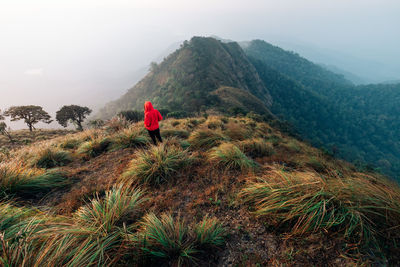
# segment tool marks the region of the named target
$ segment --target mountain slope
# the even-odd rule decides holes
[[[267,123],[255,121],[245,117],[211,116],[180,119],[167,119],[159,122],[164,143],[153,146],[141,121],[130,125],[116,119],[102,128],[89,130],[33,144],[10,152],[9,157],[0,160],[0,238],[0,262],[6,266],[62,266],[67,264],[77,266],[191,266],[325,266],[383,265],[398,266],[400,234],[397,229],[400,222],[400,187],[378,174],[371,172],[359,172],[350,164],[332,157],[321,151],[284,134]]]
[[[158,65],[154,65],[150,73],[118,100],[111,103],[104,108],[101,113],[104,118],[110,118],[120,110],[135,109],[141,110],[145,100],[153,101],[158,108],[165,108],[171,111],[185,111],[193,114],[210,109],[226,113],[235,114],[234,110],[239,108],[242,114],[251,111],[262,114],[272,114],[284,121],[289,121],[303,137],[315,145],[324,147],[336,155],[354,162],[361,168],[379,168],[385,173],[400,179],[400,144],[398,108],[400,93],[399,85],[381,85],[355,86],[341,75],[336,74],[293,53],[259,40],[241,43],[242,48],[235,42],[224,43],[212,38],[193,37]]]
[[[212,38],[193,37],[189,42],[185,42],[179,49],[170,55],[161,63],[157,66],[154,65],[152,71],[143,79],[118,100],[110,103],[101,111],[102,117],[109,117],[115,115],[118,111],[126,109],[136,109],[141,110],[145,99],[154,102],[155,106],[161,108],[166,108],[173,111],[182,110],[189,112],[197,112],[204,108],[211,107],[218,104],[218,98],[210,93],[222,86],[226,86],[245,90],[260,99],[268,109],[272,101],[267,89],[259,77],[255,69],[237,43],[222,43]]]
[[[247,56],[260,60],[266,65],[291,78],[298,81],[310,90],[324,95],[328,92],[330,92],[339,86],[353,85],[352,83],[344,78],[344,76],[332,72],[313,63],[293,52],[286,51],[261,40],[256,40],[241,44]]]
[[[272,113],[293,124],[302,136],[318,146],[324,146],[337,155],[341,157],[359,164],[368,163],[394,178],[400,179],[400,135],[398,134],[400,121],[399,112],[400,85],[377,85],[353,86],[342,77],[331,72],[295,54],[273,46],[263,41],[257,40],[249,43],[245,46],[244,50],[267,86],[273,98]]]

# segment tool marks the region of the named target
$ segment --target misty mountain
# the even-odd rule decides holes
[[[193,37],[190,42],[184,42],[182,46],[159,64],[154,64],[150,73],[119,99],[110,103],[100,111],[100,116],[106,118],[113,116],[119,111],[129,109],[135,109],[142,110],[144,101],[149,100],[159,107],[163,107],[172,111],[181,110],[188,112],[197,112],[201,110],[217,106],[222,100],[217,91],[220,87],[237,88],[243,90],[259,99],[264,105],[263,110],[271,105],[272,101],[269,92],[260,78],[256,70],[240,47],[237,43],[223,43],[212,38]],[[246,105],[247,110],[254,110],[254,105]]]
[[[355,74],[340,68],[334,65],[328,65],[321,63],[319,63],[320,66],[330,71],[340,75],[343,75],[344,78],[352,82],[353,84],[357,85],[368,84],[368,79],[364,77],[361,77]]]
[[[224,43],[213,38],[194,37],[183,45],[159,64],[154,64],[151,72],[119,99],[105,106],[99,114],[104,118],[108,118],[125,109],[141,109],[145,100],[153,101],[158,108],[165,108],[171,111],[184,111],[190,113],[196,113],[209,109],[216,109],[224,113],[231,113],[235,107],[246,112],[253,111],[260,114],[272,114],[278,118],[293,125],[301,136],[316,146],[324,147],[332,153],[365,167],[365,163],[369,163],[369,168],[378,168],[395,178],[400,172],[400,135],[396,134],[400,131],[399,105],[400,91],[399,85],[378,85],[356,86],[342,75],[331,71],[300,56],[296,53],[287,51],[260,40],[237,44],[233,42]]]

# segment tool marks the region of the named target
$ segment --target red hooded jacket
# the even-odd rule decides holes
[[[153,106],[151,102],[150,101],[146,101],[144,105],[145,113],[145,115],[144,124],[147,130],[153,131],[159,128],[158,120],[159,121],[161,121],[163,119],[159,111],[153,108]]]

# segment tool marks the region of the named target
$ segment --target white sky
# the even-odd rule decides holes
[[[146,66],[166,50],[172,44],[197,35],[205,36],[214,35],[239,41],[254,39],[262,39],[276,44],[291,43],[324,49],[379,63],[390,71],[389,77],[400,78],[400,0],[279,0],[203,0],[199,1],[181,0],[148,0],[144,1],[126,0],[0,0],[0,110],[13,105],[35,104],[41,105],[53,115],[58,108],[65,104],[81,104],[93,107],[119,96],[136,81],[135,72]]]

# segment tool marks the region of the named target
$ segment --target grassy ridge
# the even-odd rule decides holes
[[[400,188],[375,173],[360,173],[351,165],[333,158],[323,152],[282,134],[265,123],[244,117],[234,118],[211,116],[207,118],[169,119],[161,122],[161,134],[165,128],[164,142],[157,146],[151,145],[141,123],[131,124],[116,120],[103,128],[69,135],[14,151],[10,159],[0,163],[0,192],[4,200],[0,201],[0,263],[6,266],[21,265],[24,261],[27,266],[148,265],[167,264],[171,265],[216,264],[221,247],[236,257],[233,262],[244,265],[270,262],[289,265],[286,252],[276,250],[272,260],[259,255],[251,261],[241,258],[243,251],[234,252],[236,245],[249,246],[257,242],[256,238],[251,239],[254,229],[250,227],[237,231],[241,220],[248,220],[279,238],[292,239],[305,239],[324,234],[337,244],[335,254],[344,255],[348,263],[388,262],[394,265],[397,261],[392,250],[400,240],[396,230],[400,222]],[[95,195],[70,195],[84,200],[82,205],[69,214],[57,215],[60,211],[54,206],[23,208],[24,200],[68,194],[70,186],[79,187],[79,173],[90,172],[91,183],[86,186],[94,186],[105,177],[89,170],[101,163],[119,173],[106,190],[85,190]],[[262,249],[254,249],[255,253],[262,255]],[[336,257],[323,255],[334,262]],[[122,160],[127,163],[113,165]],[[76,181],[70,178],[78,174]],[[306,260],[301,264],[312,264]]]

